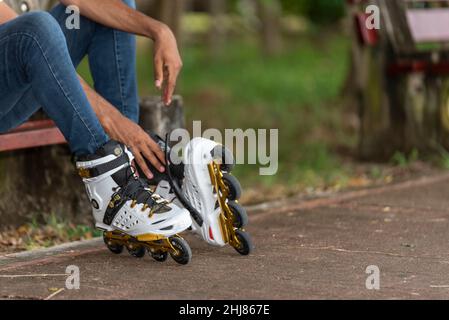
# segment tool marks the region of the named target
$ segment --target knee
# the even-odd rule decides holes
[[[60,39],[63,35],[62,31],[59,25],[52,15],[47,12],[41,11],[34,12],[30,12],[18,18],[24,22],[25,28],[24,32],[31,34],[42,40],[42,38],[51,39]]]
[[[66,41],[63,33],[57,21],[47,12],[36,11],[29,13],[23,15],[14,20],[14,26],[13,28],[18,37],[24,40],[21,45],[22,49],[22,54],[30,54],[34,56],[40,50],[36,50],[37,46],[47,52],[59,52],[66,48]]]
[[[52,15],[47,12],[43,11],[37,11],[33,12],[27,13],[18,18],[20,19],[27,22],[27,25],[36,30],[42,27],[44,27],[48,25],[52,25],[56,22]]]

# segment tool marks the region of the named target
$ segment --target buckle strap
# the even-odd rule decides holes
[[[80,168],[78,169],[78,173],[81,178],[86,179],[94,178],[100,176],[104,174],[125,164],[129,164],[129,158],[126,152],[123,152],[120,156],[113,160],[104,164],[102,164],[92,168]]]

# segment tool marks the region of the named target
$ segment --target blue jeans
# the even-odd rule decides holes
[[[42,12],[28,13],[0,26],[0,133],[3,133],[23,123],[41,107],[49,117],[53,119],[66,138],[73,153],[78,156],[92,154],[109,140],[91,107],[77,77],[75,68],[87,54],[96,91],[106,99],[128,118],[137,122],[139,115],[136,75],[136,47],[135,36],[105,27],[81,16],[80,30],[69,30],[64,26],[67,16],[64,5],[58,5],[50,13]],[[125,0],[127,4],[134,7],[134,0]]]

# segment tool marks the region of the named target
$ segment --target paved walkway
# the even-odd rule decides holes
[[[208,247],[194,237],[187,236],[195,255],[189,266],[180,266],[171,260],[164,264],[157,263],[148,257],[138,260],[126,254],[116,256],[109,253],[99,240],[68,245],[54,249],[0,257],[0,298],[39,299],[134,299],[328,299],[346,299],[449,298],[449,174],[379,188],[345,193],[325,198],[303,201],[295,199],[260,206],[251,210],[251,224],[249,228],[257,247],[252,257],[241,257],[230,248],[216,249]],[[81,282],[79,290],[64,290],[66,278],[65,272],[68,265],[79,266]],[[366,290],[366,268],[371,265],[380,268],[380,290]]]

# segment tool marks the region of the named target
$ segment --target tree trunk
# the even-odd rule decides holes
[[[144,128],[148,129],[165,139],[165,135],[178,128],[185,128],[185,119],[184,114],[183,101],[180,96],[174,96],[171,106],[168,109],[159,97],[149,97],[142,100],[141,105],[141,110],[140,125]]]
[[[226,38],[226,32],[223,19],[225,17],[227,9],[227,5],[226,0],[215,0],[213,1],[207,1],[210,15],[211,19],[211,26],[209,32],[208,38],[209,46],[209,52],[212,57],[217,57],[222,51]]]
[[[185,8],[186,2],[185,0],[169,0],[171,1],[163,0],[157,0],[158,14],[158,19],[168,25],[171,29],[175,35],[177,39],[180,39],[181,31],[181,19]]]
[[[261,40],[264,51],[267,55],[273,55],[279,53],[282,49],[282,36],[280,22],[281,17],[282,13],[282,8],[280,2],[277,0],[255,0],[256,2],[257,10],[261,24],[260,28]]]
[[[136,6],[138,10],[146,14],[147,15],[154,17],[155,13],[155,8],[156,0],[136,0]]]

